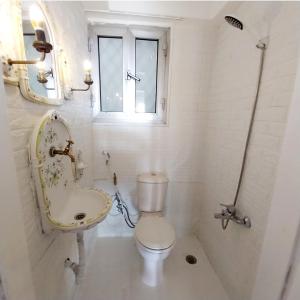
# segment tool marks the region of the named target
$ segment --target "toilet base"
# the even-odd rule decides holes
[[[173,245],[170,247],[166,249],[162,250],[152,250],[147,248],[142,245],[137,241],[136,240],[136,244],[139,252],[143,258],[143,262],[142,281],[147,285],[151,287],[155,287],[159,285],[163,280],[163,265],[164,261],[169,255],[173,247]]]
[[[151,287],[154,287],[158,285],[162,282],[163,276],[163,260],[152,261],[144,258],[143,272],[142,277],[142,281],[147,285]]]

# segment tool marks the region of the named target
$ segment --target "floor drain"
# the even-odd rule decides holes
[[[74,218],[76,220],[81,220],[85,218],[86,214],[84,213],[79,213],[75,215]]]
[[[186,257],[186,261],[190,264],[196,264],[197,262],[197,258],[193,255],[187,255]]]

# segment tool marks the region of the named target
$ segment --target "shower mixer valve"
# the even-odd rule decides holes
[[[233,205],[220,204],[223,208],[221,212],[222,213],[217,213],[213,216],[217,219],[220,219],[222,223],[222,227],[224,228],[224,223],[227,222],[227,224],[230,220],[235,222],[236,223],[244,226],[248,228],[252,227],[251,226],[251,223],[250,218],[246,216],[242,217],[240,217],[237,213],[236,207]]]

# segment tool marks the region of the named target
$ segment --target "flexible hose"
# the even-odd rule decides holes
[[[244,175],[245,167],[247,159],[249,145],[253,129],[253,127],[256,111],[258,101],[262,75],[263,71],[265,52],[266,48],[266,44],[260,43],[256,47],[261,50],[260,63],[260,67],[258,81],[255,99],[252,110],[251,115],[250,123],[249,124],[247,136],[244,150],[241,168],[238,182],[233,205],[236,206],[238,199],[242,182]],[[224,231],[227,227],[229,222],[229,219],[222,219],[222,228]]]
[[[116,207],[118,212],[114,214],[110,213],[111,216],[117,216],[121,214],[122,214],[127,225],[129,227],[132,229],[135,228],[135,224],[132,221],[130,215],[129,210],[119,191],[117,186],[118,184],[117,176],[115,172],[114,172],[112,178],[113,176],[113,183],[116,189],[115,190],[113,205],[116,201],[117,203]],[[110,154],[105,152],[103,152],[104,154],[106,153],[107,158],[106,161],[106,165],[108,168],[110,175],[112,172],[110,166]]]
[[[224,231],[227,227],[229,222],[229,219],[222,219],[221,224],[222,224],[222,228]]]
[[[238,198],[242,181],[244,175],[244,171],[248,154],[248,149],[253,129],[254,120],[257,106],[259,93],[261,82],[263,67],[264,61],[265,47],[261,49],[260,68],[258,83],[255,100],[253,105],[249,127],[246,141],[245,146],[240,174],[236,192],[234,200],[234,205],[236,205]]]
[[[127,205],[122,198],[120,193],[121,192],[117,191],[114,196],[116,201],[118,202],[117,207],[118,211],[123,215],[125,221],[128,226],[129,227],[133,229],[134,227],[135,229],[135,225],[132,221],[130,217],[129,211]]]

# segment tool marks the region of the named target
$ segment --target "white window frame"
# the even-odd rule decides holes
[[[168,42],[169,28],[164,28],[137,26],[118,26],[114,25],[104,26],[97,26],[92,28],[92,62],[95,67],[93,71],[93,76],[95,83],[94,89],[95,93],[94,98],[94,121],[104,123],[136,123],[159,124],[166,124],[167,108],[168,76]],[[98,36],[117,37],[122,37],[123,43],[123,112],[102,112],[100,106],[100,90],[99,71],[98,46]],[[147,113],[135,112],[135,80],[126,80],[127,70],[135,74],[135,38],[148,39],[158,39],[158,58],[156,108],[156,113]]]

